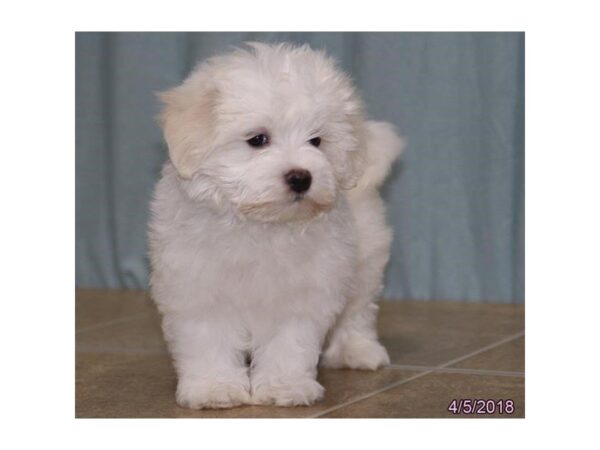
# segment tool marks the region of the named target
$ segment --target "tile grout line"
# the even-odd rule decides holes
[[[116,324],[130,321],[131,320],[151,314],[150,312],[145,312],[143,313],[139,313],[103,322],[76,330],[76,334],[86,333],[87,332],[102,328]]]
[[[433,369],[415,375],[406,379],[401,380],[379,389],[347,401],[332,407],[308,417],[306,418],[319,418],[331,412],[367,399],[384,392],[414,380],[435,372],[435,369],[443,369],[451,365],[504,344],[523,336],[525,331],[520,332],[502,339],[492,344],[483,347],[466,355],[459,357],[437,366]]]
[[[471,357],[492,349],[509,342],[510,342],[523,336],[526,332],[522,331],[507,337],[495,343],[490,344],[468,354],[454,359],[450,361],[435,367],[439,369],[445,368],[451,365],[462,361]]]
[[[507,371],[483,369],[461,368],[450,368],[452,367],[441,368],[429,366],[410,365],[394,364],[390,364],[387,368],[399,370],[405,370],[422,371],[429,370],[434,372],[447,373],[460,373],[478,375],[503,376],[521,377],[525,376],[525,372],[515,371]]]
[[[401,380],[379,389],[347,401],[338,405],[333,406],[325,410],[308,417],[309,418],[318,418],[324,415],[336,410],[367,399],[381,393],[429,374],[435,372],[432,370],[427,370],[429,371],[422,372],[415,375],[406,379]]]

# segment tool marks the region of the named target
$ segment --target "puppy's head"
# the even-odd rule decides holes
[[[278,222],[310,218],[330,208],[335,201],[339,189],[348,189],[355,185],[362,171],[364,157],[362,104],[348,78],[338,70],[330,58],[305,46],[250,44],[248,50],[239,50],[209,60],[198,66],[181,86],[160,94],[164,107],[161,119],[171,161],[191,196],[215,204],[218,208],[231,207],[241,216],[264,222]]]

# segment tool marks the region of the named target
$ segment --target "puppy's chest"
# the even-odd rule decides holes
[[[325,237],[329,244],[323,247],[314,237],[295,233],[287,233],[283,232],[271,233],[267,231],[263,233],[246,233],[237,231],[223,234],[209,244],[210,249],[207,253],[214,255],[213,262],[234,279],[239,278],[245,279],[252,276],[265,278],[269,277],[283,276],[301,271],[310,272],[316,267],[326,264],[327,258],[327,252],[335,251],[337,244],[332,235]]]
[[[203,244],[196,255],[203,260],[203,267],[210,263],[211,269],[203,274],[196,274],[210,284],[218,283],[222,295],[233,298],[243,297],[249,301],[283,296],[342,283],[344,279],[351,276],[355,250],[352,242],[343,238],[336,228],[322,227],[306,231],[283,229],[266,229],[243,230],[222,230],[211,239],[203,239]]]

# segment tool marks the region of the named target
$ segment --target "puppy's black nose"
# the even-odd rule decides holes
[[[307,191],[310,187],[312,179],[311,173],[307,170],[301,169],[293,169],[288,172],[284,175],[284,179],[291,190],[299,194]]]

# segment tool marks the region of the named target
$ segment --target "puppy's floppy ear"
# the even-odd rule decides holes
[[[182,178],[190,178],[198,168],[204,156],[209,153],[213,141],[214,127],[214,105],[216,97],[216,90],[212,89],[206,78],[200,73],[196,73],[186,80],[182,85],[161,93],[156,94],[163,104],[163,109],[159,117],[159,121],[163,129],[164,135],[168,148],[170,160]]]
[[[347,133],[352,136],[352,145],[348,145],[344,148],[352,148],[352,150],[346,152],[346,162],[341,166],[340,187],[345,190],[349,190],[355,188],[359,182],[366,168],[366,157],[365,146],[366,138],[363,125],[364,123],[362,116],[357,116],[348,120],[351,125],[352,132]]]

